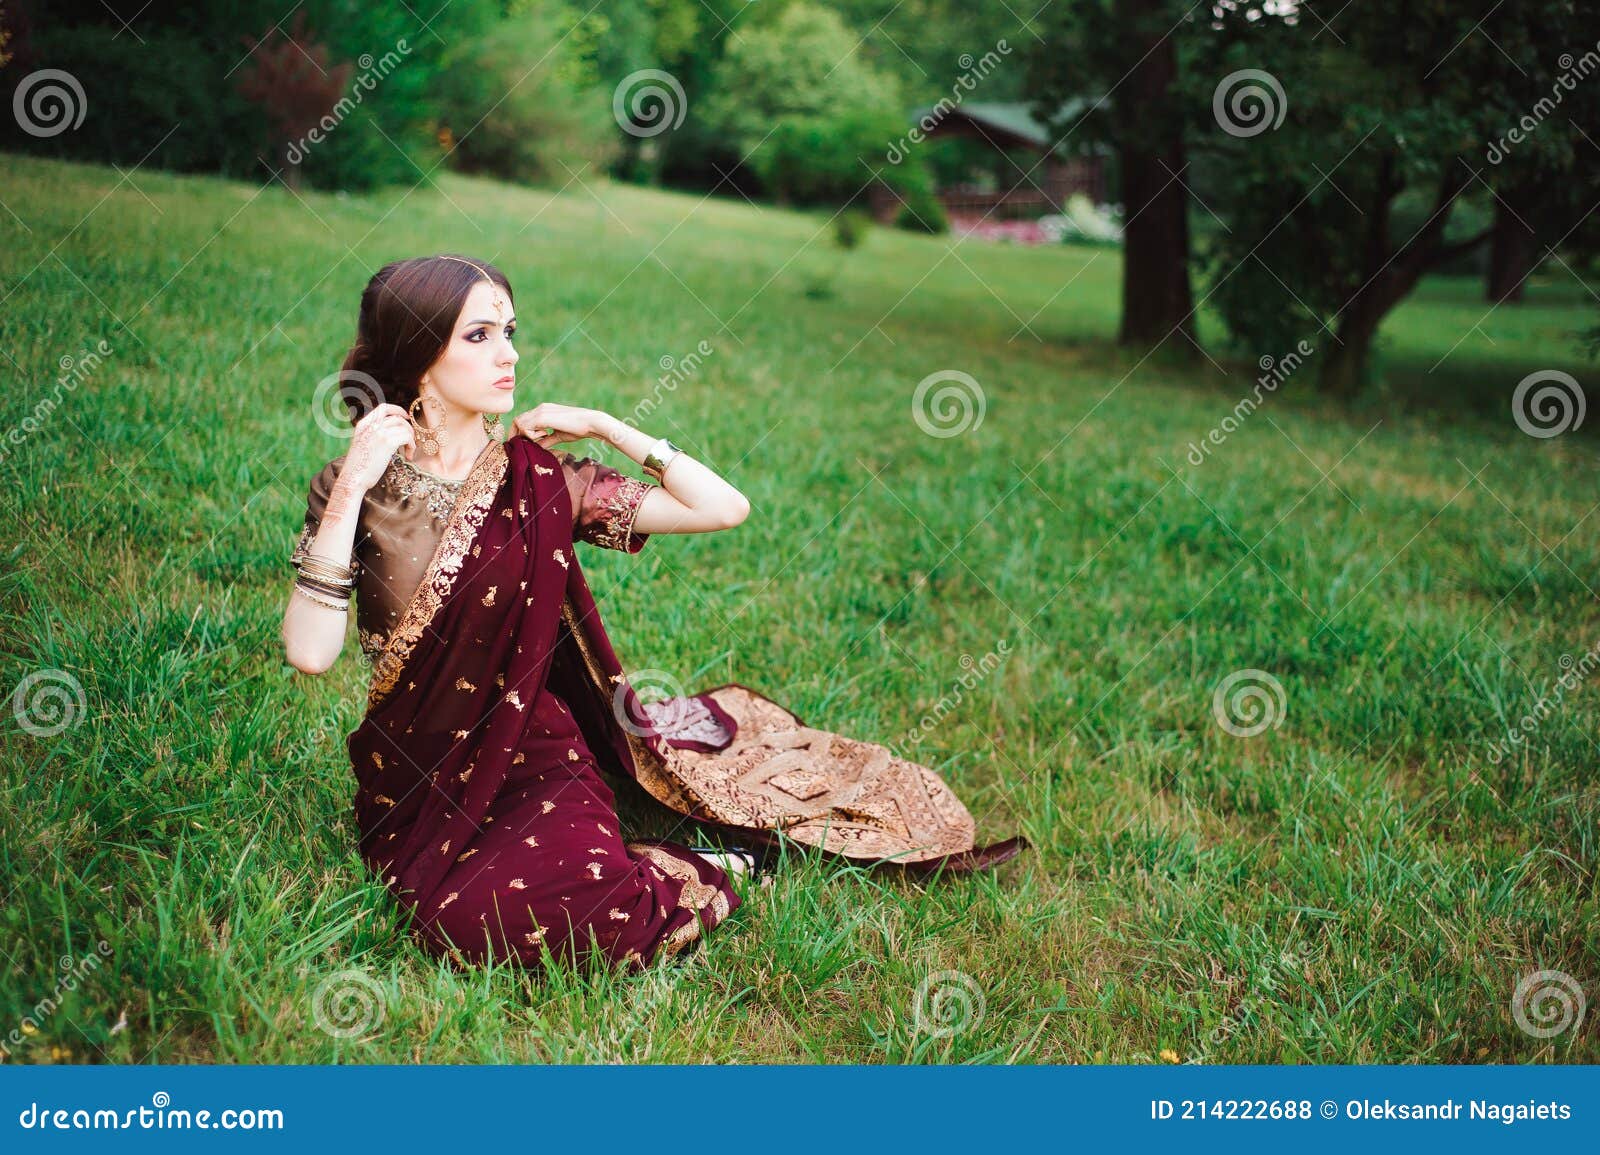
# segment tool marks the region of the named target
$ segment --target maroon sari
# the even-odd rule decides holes
[[[464,964],[511,958],[531,967],[595,955],[636,968],[684,950],[741,904],[727,873],[680,845],[659,839],[622,840],[613,797],[599,770],[634,772],[627,730],[605,698],[639,726],[649,719],[616,660],[574,553],[571,500],[552,452],[520,436],[488,446],[464,483],[421,582],[374,664],[367,714],[347,742],[358,787],[354,802],[362,858],[414,917],[413,929],[426,949]],[[552,669],[559,671],[564,693],[551,688]]]

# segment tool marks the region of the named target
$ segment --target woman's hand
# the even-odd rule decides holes
[[[543,402],[513,419],[514,433],[526,436],[546,448],[564,441],[574,441],[589,437],[596,437],[609,442],[608,433],[617,423],[615,418],[602,411],[565,405],[551,402]]]
[[[345,465],[341,469],[337,482],[350,485],[363,493],[371,489],[383,475],[396,450],[407,445],[414,451],[416,443],[414,426],[408,413],[398,405],[385,403],[379,405],[357,422]]]

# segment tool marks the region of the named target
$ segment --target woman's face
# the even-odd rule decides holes
[[[473,286],[456,321],[449,342],[426,374],[432,389],[447,403],[469,411],[500,413],[510,412],[513,402],[514,367],[520,356],[511,341],[517,326],[509,298],[499,286],[481,280]],[[503,301],[504,319],[497,316],[493,301],[498,295]]]

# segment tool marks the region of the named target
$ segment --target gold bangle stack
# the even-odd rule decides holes
[[[356,582],[354,568],[308,552],[296,561],[298,575],[294,587],[312,602],[337,610],[347,611],[349,607],[349,594]]]

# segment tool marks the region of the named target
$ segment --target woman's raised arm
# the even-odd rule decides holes
[[[668,464],[659,486],[652,486],[639,503],[631,524],[634,533],[695,533],[730,529],[745,521],[751,506],[743,494],[713,470],[682,451]],[[643,461],[657,439],[604,412],[543,402],[514,420],[515,431],[533,437],[548,448],[557,441],[589,436],[600,437],[638,463]],[[549,428],[556,434],[535,435]]]
[[[397,448],[415,444],[414,430],[408,415],[398,406],[384,403],[358,421],[348,454],[330,463],[311,480],[305,528],[292,560],[296,561],[307,553],[360,570],[353,556],[360,509],[368,491],[382,475]],[[331,667],[344,647],[349,610],[333,608],[306,597],[295,587],[291,592],[280,633],[288,663],[303,674],[322,674]]]

